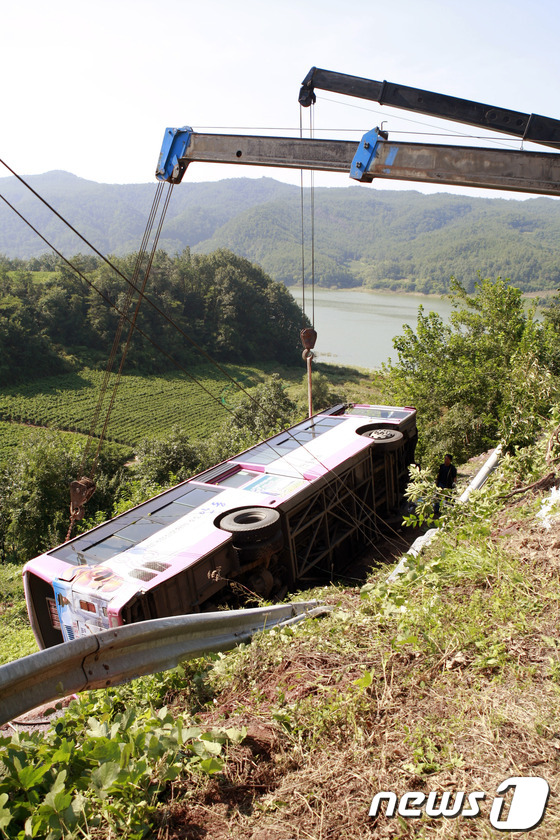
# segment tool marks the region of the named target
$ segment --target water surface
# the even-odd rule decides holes
[[[438,312],[446,322],[452,310],[451,302],[435,296],[413,295],[402,295],[352,290],[316,289],[314,296],[314,323],[318,338],[315,350],[317,361],[369,368],[379,368],[390,356],[396,361],[396,354],[392,342],[393,337],[402,334],[404,323],[415,329],[417,320],[418,306],[423,305],[425,312],[432,311]],[[311,290],[305,289],[305,311],[312,321],[312,301]],[[298,303],[302,303],[302,288],[290,287],[290,291]]]

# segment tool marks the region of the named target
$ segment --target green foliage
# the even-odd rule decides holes
[[[475,669],[488,672],[503,668],[509,659],[503,640],[515,634],[531,631],[525,618],[535,607],[536,592],[531,585],[527,585],[515,561],[486,539],[488,519],[472,515],[476,500],[467,508],[456,508],[446,519],[444,528],[439,530],[430,549],[415,557],[408,555],[405,571],[394,580],[376,581],[365,585],[361,591],[365,610],[378,618],[391,634],[391,645],[396,650],[407,648],[422,652],[437,662],[444,650],[460,652],[460,662],[470,663]],[[466,588],[469,593],[467,600],[459,596]]]
[[[8,562],[0,562],[0,665],[27,655],[36,651],[37,647],[28,619],[23,587],[22,568],[20,564]]]
[[[164,798],[171,782],[221,772],[224,765],[224,749],[228,742],[238,743],[244,739],[246,730],[232,728],[207,731],[171,714],[165,706],[157,711],[128,699],[126,710],[115,712],[115,700],[119,701],[119,692],[91,693],[75,702],[47,733],[23,733],[0,739],[0,835],[8,840],[39,836],[55,840],[85,836],[92,830],[102,832],[104,836],[116,836],[138,840],[149,833],[153,814],[159,800]]]
[[[560,375],[560,294],[554,296],[548,299],[542,309],[544,317],[544,329],[546,344],[546,348],[549,365],[551,372],[556,375]]]
[[[156,254],[151,267],[146,299],[140,307],[125,369],[154,373],[168,370],[173,361],[180,367],[203,362],[205,352],[214,358],[235,362],[271,360],[291,365],[299,360],[298,336],[302,320],[301,311],[284,286],[274,281],[257,266],[224,250],[204,256],[192,256],[187,250],[172,258],[162,251]],[[88,278],[89,286],[59,259],[56,272],[46,277],[41,270],[37,279],[31,270],[0,271],[0,381],[4,384],[20,382],[70,370],[89,364],[103,367],[116,333],[120,312],[127,311],[130,285],[103,261],[75,256],[72,260]],[[124,277],[137,277],[138,254],[131,254],[125,258],[113,258],[113,263]],[[129,329],[125,325],[117,358],[121,356]]]
[[[316,413],[339,403],[347,401],[346,396],[338,390],[333,389],[331,379],[323,373],[316,370],[312,372],[312,392],[313,412]],[[308,409],[308,376],[307,373],[302,376],[300,394],[298,400],[298,404],[302,413],[305,414]]]
[[[2,556],[22,562],[63,541],[69,525],[69,483],[88,471],[82,468],[82,450],[79,445],[69,446],[54,433],[47,430],[36,429],[34,434],[20,446],[17,452],[0,472],[0,531]],[[121,478],[120,469],[123,461],[103,453],[99,459],[96,480],[97,488],[89,504],[88,512],[102,511],[109,515]]]
[[[458,281],[453,279],[451,297],[454,308],[450,324],[444,324],[439,314],[419,309],[416,331],[406,325],[402,334],[393,341],[399,360],[385,367],[394,400],[398,403],[416,405],[421,423],[419,454],[433,467],[450,450],[459,463],[502,438],[508,446],[520,446],[531,440],[550,408],[555,384],[549,367],[550,345],[547,330],[534,320],[534,312],[525,310],[520,290],[499,279],[479,279],[471,296]]]
[[[182,481],[192,475],[199,462],[197,451],[185,430],[176,426],[164,440],[156,439],[144,439],[137,448],[136,454],[141,464],[142,480],[147,483],[161,486]]]
[[[286,383],[283,382],[278,374],[272,374],[267,380],[258,386],[242,399],[234,411],[233,423],[239,430],[249,430],[258,440],[279,431],[297,421],[297,408],[286,392]]]

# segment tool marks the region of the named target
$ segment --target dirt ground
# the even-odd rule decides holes
[[[533,630],[504,640],[505,653],[524,676],[496,678],[493,668],[474,670],[468,655],[450,645],[436,665],[427,666],[421,654],[410,650],[396,651],[390,658],[391,674],[368,693],[369,702],[351,720],[340,713],[341,728],[328,743],[319,739],[314,746],[311,733],[286,733],[273,714],[279,690],[288,704],[325,702],[334,680],[342,697],[363,673],[364,659],[344,659],[302,649],[263,674],[258,686],[259,705],[253,705],[254,690],[236,684],[221,692],[211,711],[202,713],[203,722],[247,727],[248,737],[230,753],[226,774],[196,789],[177,789],[170,805],[160,813],[159,839],[174,840],[308,840],[427,838],[438,840],[513,837],[520,833],[491,827],[489,814],[500,783],[509,778],[543,777],[551,788],[543,822],[519,836],[548,840],[560,836],[560,718],[558,714],[560,667],[558,632],[559,608],[535,615]],[[489,539],[545,586],[554,588],[560,580],[560,520],[519,519],[516,500],[501,514]],[[368,815],[374,791],[457,792],[484,792],[478,817],[405,819],[401,816]],[[395,561],[418,534],[408,531],[391,535],[383,550]],[[361,579],[374,558],[369,554],[347,571],[349,578]],[[367,666],[377,673],[384,667],[376,653],[368,651]],[[345,610],[359,603],[357,589],[347,588]],[[506,825],[513,794],[510,789],[501,817]],[[454,734],[442,731],[450,720]],[[452,740],[454,755],[446,753]],[[462,597],[470,597],[466,586]]]

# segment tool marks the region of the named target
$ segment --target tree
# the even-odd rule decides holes
[[[258,439],[262,439],[282,430],[296,422],[297,405],[287,396],[285,385],[277,374],[272,374],[269,378],[255,388],[246,396],[242,400],[234,411],[233,425],[240,429],[248,430]]]
[[[456,460],[462,460],[494,444],[501,437],[510,447],[528,442],[549,408],[554,383],[548,365],[549,354],[546,330],[534,320],[534,312],[525,310],[521,292],[499,277],[496,281],[478,278],[472,295],[456,280],[451,281],[451,297],[454,308],[449,324],[445,324],[439,315],[419,309],[416,332],[407,326],[403,335],[393,340],[399,361],[386,365],[394,401],[417,406],[421,430],[418,453],[434,464],[448,451],[454,452]]]
[[[217,360],[242,363],[271,360],[294,365],[300,360],[299,329],[304,325],[301,310],[283,285],[274,281],[258,266],[228,251],[221,250],[212,254],[191,256],[189,251],[172,257],[163,251],[155,253],[145,293],[155,306],[142,299],[125,369],[134,368],[145,373],[166,371],[172,357],[180,367],[203,361],[197,346]],[[128,277],[137,289],[141,287],[146,265],[136,253],[112,260],[122,277],[105,263],[79,255],[72,259],[93,285],[89,286],[67,266],[55,264],[48,277],[28,270],[25,263],[12,272],[0,267],[0,374],[3,383],[23,381],[68,370],[73,364],[105,364],[112,347],[121,311],[126,311],[129,319],[135,311],[138,295],[123,278]],[[130,329],[127,320],[120,336],[120,356]],[[33,260],[28,265],[38,266],[38,260]]]
[[[199,456],[196,446],[191,443],[185,430],[175,426],[165,440],[150,440],[146,439],[139,444],[136,454],[140,464],[136,471],[141,475],[142,484],[164,486],[184,480],[194,473],[196,468],[199,464]]]
[[[80,447],[75,446],[71,448],[54,432],[46,430],[36,430],[29,440],[20,445],[16,454],[0,473],[0,527],[2,531],[4,551],[8,559],[23,562],[62,542],[69,527],[70,482],[81,476],[80,471],[82,455]],[[97,511],[103,511],[106,519],[110,515],[113,503],[121,478],[120,461],[109,454],[102,454],[96,479],[97,489],[86,509],[89,517]]]

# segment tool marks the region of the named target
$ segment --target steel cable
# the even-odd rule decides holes
[[[200,346],[156,304],[78,231],[35,190],[4,161],[0,158],[0,162],[7,169],[46,206],[121,278],[139,295],[139,300],[144,300],[175,329],[229,380],[255,404],[256,402],[250,393]],[[76,274],[105,299],[108,304],[132,326],[132,320],[124,313],[102,292],[69,260],[44,237],[4,196],[0,195],[1,199],[65,262],[69,265]],[[204,386],[185,368],[140,328],[136,325],[137,332],[149,341],[158,351],[162,353],[190,379],[214,400],[221,401]],[[390,529],[399,539],[403,539],[374,510],[365,512],[370,521],[376,518]],[[340,481],[337,475],[312,453],[309,453],[318,464]],[[362,510],[367,504],[352,492]],[[364,527],[361,522],[351,517],[350,521],[357,525],[360,530]],[[367,542],[374,546],[376,545],[365,532],[363,534]],[[236,413],[224,405],[233,417]],[[288,429],[287,434],[293,437]]]

